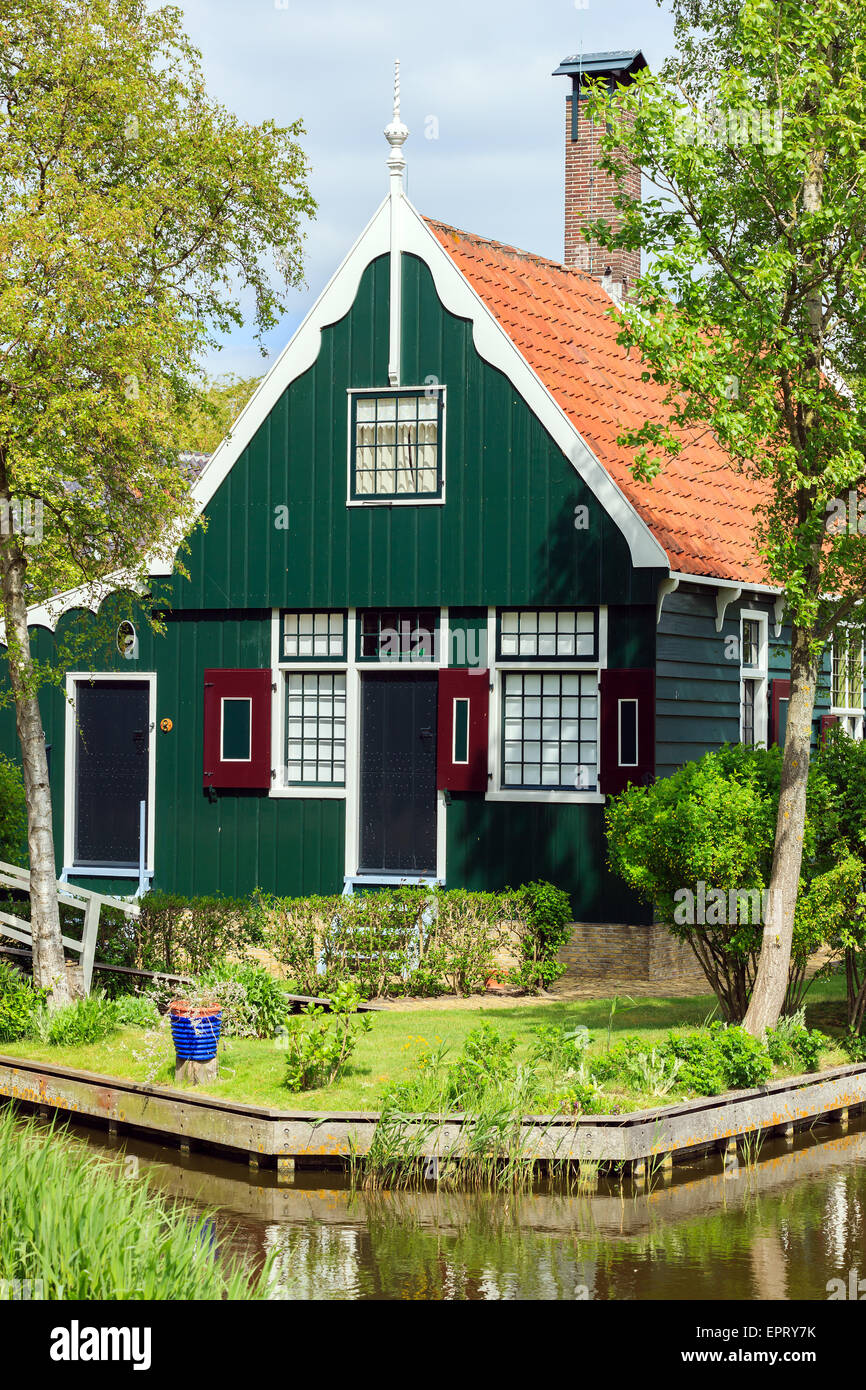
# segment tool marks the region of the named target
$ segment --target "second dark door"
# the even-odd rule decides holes
[[[430,675],[369,674],[362,678],[361,765],[360,809],[361,819],[361,872],[436,873],[436,758],[437,678]]]

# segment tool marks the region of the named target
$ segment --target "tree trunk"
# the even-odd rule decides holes
[[[17,731],[21,750],[27,811],[34,984],[48,990],[50,1003],[55,1006],[69,1002],[71,997],[66,973],[59,914],[50,792],[44,733],[39,709],[27,624],[24,578],[26,566],[22,538],[14,535],[0,541],[0,578],[10,680],[15,701]]]
[[[780,796],[769,893],[768,917],[765,923],[757,976],[743,1026],[752,1036],[761,1037],[766,1029],[776,1025],[787,993],[794,921],[802,857],[812,724],[817,680],[817,660],[810,649],[810,632],[794,624],[792,630],[791,685],[780,790]]]

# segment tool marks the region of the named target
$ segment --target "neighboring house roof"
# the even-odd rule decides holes
[[[635,351],[629,353],[617,342],[618,326],[610,315],[611,299],[599,283],[584,273],[539,256],[456,229],[430,218],[425,222],[665,550],[673,571],[740,583],[767,583],[766,570],[754,547],[754,510],[764,494],[761,484],[738,469],[708,430],[694,437],[677,458],[667,461],[653,484],[636,482],[630,469],[631,454],[616,442],[622,430],[651,418],[664,419],[664,386],[641,379],[646,368]]]

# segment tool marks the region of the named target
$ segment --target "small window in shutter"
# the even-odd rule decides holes
[[[438,704],[437,787],[442,790],[486,792],[488,783],[488,740],[489,672],[484,669],[442,669],[439,674]]]
[[[231,789],[269,789],[271,785],[271,676],[270,670],[239,670],[209,669],[205,672],[204,701],[204,743],[203,786]]]
[[[654,673],[651,669],[613,669],[602,671],[600,683],[601,713],[601,732],[599,786],[602,794],[618,795],[628,784],[647,785],[655,778],[655,718]]]

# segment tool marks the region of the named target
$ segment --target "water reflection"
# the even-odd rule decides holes
[[[475,1194],[429,1189],[419,1192],[353,1191],[341,1174],[298,1173],[291,1185],[279,1185],[274,1174],[196,1153],[180,1162],[177,1151],[136,1140],[123,1141],[123,1152],[136,1155],[158,1188],[195,1204],[219,1207],[215,1228],[220,1241],[258,1271],[270,1260],[270,1291],[274,1299],[398,1299],[403,1300],[574,1299],[827,1299],[829,1280],[841,1279],[847,1289],[852,1270],[866,1270],[866,1123],[859,1119],[845,1135],[827,1125],[791,1143],[766,1143],[757,1164],[725,1173],[720,1156],[675,1169],[672,1177],[640,1192],[603,1179],[592,1193],[575,1195],[543,1188],[520,1196]],[[102,1138],[89,1131],[85,1141],[99,1146]]]

